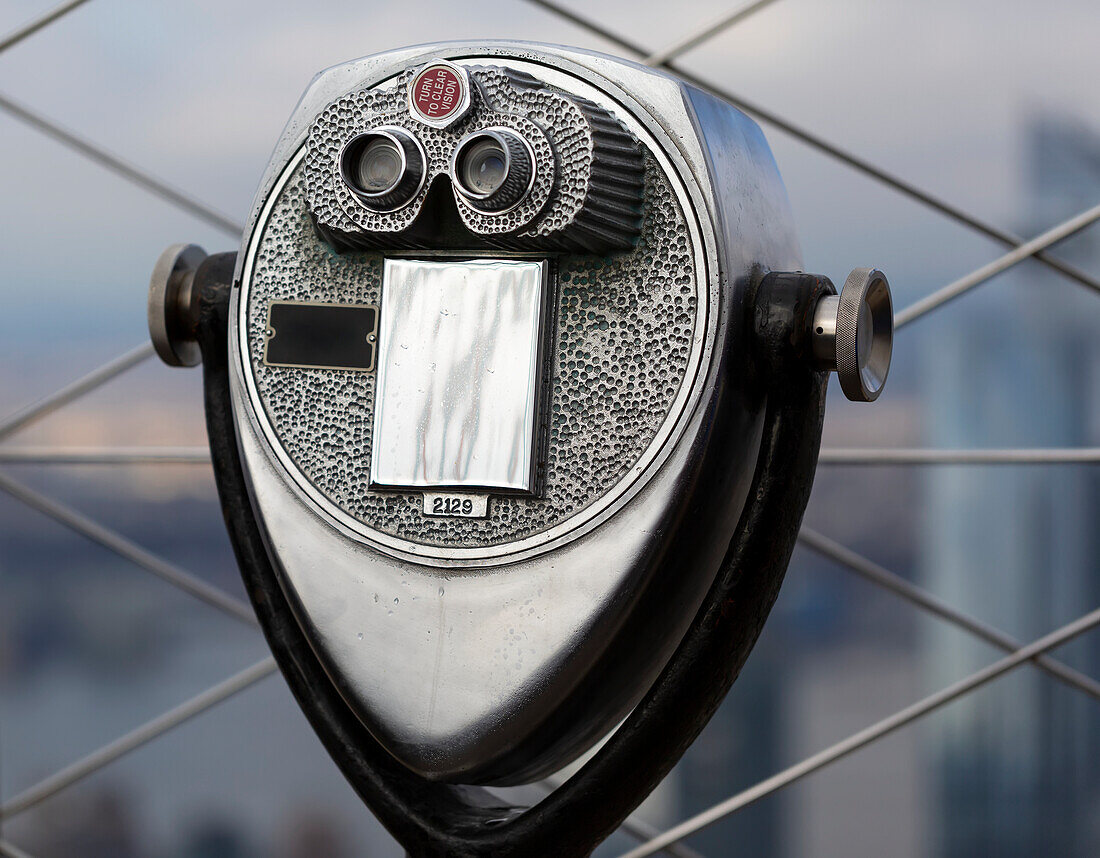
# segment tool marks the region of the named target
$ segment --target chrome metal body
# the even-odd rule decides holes
[[[241,456],[268,549],[298,620],[350,706],[376,737],[405,765],[431,779],[504,783],[528,781],[559,768],[598,740],[630,711],[667,661],[700,604],[736,527],[756,465],[764,403],[745,378],[750,283],[760,270],[797,270],[801,261],[784,189],[763,135],[752,121],[722,102],[652,70],[601,55],[523,43],[447,43],[403,50],[338,66],[317,77],[287,126],[257,195],[238,266],[231,315],[231,380]],[[698,323],[688,348],[689,370],[651,444],[599,499],[540,532],[510,541],[438,546],[381,532],[327,500],[288,454],[266,411],[249,362],[248,295],[260,239],[300,154],[312,120],[332,100],[354,89],[378,85],[437,58],[468,66],[499,65],[518,70],[611,110],[642,142],[672,185],[686,218],[684,240],[695,260]],[[628,615],[643,608],[653,618],[643,638],[627,639],[618,633]],[[661,558],[673,553],[677,558],[678,581],[663,580]],[[654,601],[672,583],[676,597]],[[593,445],[614,445],[615,438],[592,438]],[[702,482],[723,487],[700,496]]]

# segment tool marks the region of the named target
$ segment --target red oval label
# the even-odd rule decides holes
[[[465,94],[465,84],[456,72],[447,66],[441,65],[432,65],[420,72],[412,81],[410,104],[425,120],[436,121],[445,119],[457,111],[463,102]]]

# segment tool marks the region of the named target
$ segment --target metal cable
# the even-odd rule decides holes
[[[0,855],[6,856],[6,858],[32,858],[31,855],[8,841],[0,839]]]
[[[677,64],[669,62],[660,65],[692,85],[728,102],[743,111],[789,135],[820,152],[943,215],[1003,245],[1013,248],[1023,245],[1023,239],[1010,232],[991,225],[964,210],[933,195],[780,116],[758,104],[702,79]],[[526,0],[531,3],[575,24],[629,52],[644,57],[651,55],[649,50],[562,6],[553,0]],[[1100,293],[1100,280],[1072,265],[1042,251],[1034,254],[1035,259],[1087,288]]]
[[[141,168],[68,130],[28,107],[0,93],[0,109],[23,122],[180,209],[192,215],[238,240],[243,232],[243,225],[192,196],[162,181]]]
[[[643,64],[656,67],[664,65],[691,49],[708,40],[775,2],[777,0],[751,0],[739,8],[718,18],[666,47],[647,56],[642,60]]]
[[[901,466],[954,465],[1100,464],[1100,447],[1088,448],[1038,448],[968,449],[878,448],[822,448],[817,462],[822,465],[865,466],[897,465]],[[0,459],[4,455],[0,449]]]
[[[1042,253],[1043,249],[1066,235],[1039,244],[1041,238],[1024,244],[1014,236],[983,224],[960,210],[940,201],[856,158],[838,150],[808,134],[754,106],[747,105],[743,100],[714,89],[672,66],[668,61],[693,47],[774,0],[758,0],[689,37],[645,59],[648,63],[666,66],[694,84],[709,90],[764,120],[801,139],[805,142],[956,220],[1004,244],[1017,247],[1015,251],[903,311],[898,317],[897,326],[904,325],[969,290],[1028,256],[1032,255],[1064,274],[1100,292],[1100,282],[1069,265]],[[1100,612],[1095,612],[1016,652],[1012,655],[920,702],[830,748],[712,809],[708,815],[725,808],[723,812],[668,841],[667,846],[673,846],[676,840],[796,780],[864,746],[999,676],[1029,659],[1061,667],[1060,663],[1043,658],[1040,654],[1099,624]],[[162,716],[17,796],[10,802],[0,807],[0,817],[12,815],[51,795],[136,747],[156,737],[167,730],[241,689],[236,689],[180,717],[163,727],[159,725],[209,695],[215,694],[229,684],[237,682],[248,673],[262,668],[262,673],[247,681],[242,688],[273,672],[276,666],[270,658],[260,663]],[[73,148],[180,207],[237,236],[244,229],[224,216],[132,167],[106,152],[85,142],[0,95],[0,107]],[[953,454],[959,463],[974,463],[965,455],[984,457],[981,463],[1000,463],[1009,461],[1005,454],[1016,455],[1011,461],[1021,461],[1020,456],[1039,454],[1043,458],[1031,459],[1026,461],[1097,461],[1097,451],[1022,451],[886,451],[904,457],[908,454],[909,463],[935,463],[928,456]],[[119,453],[96,451],[54,451],[51,459],[48,451],[38,450],[51,461],[74,463],[93,463],[94,457],[118,455],[123,458],[105,458],[98,463],[126,461],[208,461],[208,455],[199,460],[194,449],[180,448],[179,458],[172,458],[173,452],[163,450],[153,453],[123,448]],[[922,604],[910,593],[906,598],[1005,649],[1011,649],[1016,645],[1009,638],[944,605],[922,591],[912,588],[931,604]],[[628,854],[632,858],[655,853],[657,843],[707,814],[703,814]],[[8,39],[0,41],[0,52],[86,0],[77,0],[61,6],[58,14],[23,34],[9,44]],[[535,3],[584,25],[578,16],[568,15],[547,0],[530,0]],[[17,485],[0,474],[0,487],[48,514],[54,514],[22,497],[5,484]],[[838,455],[864,453],[867,461],[877,455],[879,464],[887,461],[879,451],[837,451]],[[7,843],[0,841],[0,850],[19,858],[26,858],[26,854]],[[1050,459],[1050,455],[1089,455],[1093,458]],[[883,580],[867,575],[885,586],[893,586],[884,582],[895,576],[878,567],[887,577]],[[606,33],[594,30],[598,34],[624,45],[620,40]],[[16,454],[10,461],[33,461],[31,457],[18,459]],[[81,394],[77,393],[54,407],[59,407]],[[0,438],[6,433],[6,424],[0,424]],[[986,275],[982,273],[998,265],[1002,265]],[[646,51],[630,48],[644,56]],[[997,643],[991,636],[999,636],[1001,643]],[[1095,696],[1096,690],[1083,689]],[[975,628],[970,628],[962,623],[970,622]],[[46,504],[54,504],[47,499],[41,498]],[[36,791],[40,793],[45,789],[44,794],[34,797]],[[1029,246],[1038,244],[1034,250],[1028,250]],[[1088,677],[1081,677],[1087,682],[1093,683]],[[65,459],[66,453],[76,458]],[[98,528],[92,521],[84,522]],[[62,521],[70,526],[74,526],[72,522]],[[247,617],[253,622],[250,610]],[[896,579],[908,587],[902,579]],[[131,544],[138,552],[142,550]],[[79,518],[79,514],[68,511]]]
[[[156,464],[209,464],[211,460],[208,447],[156,447],[152,446],[124,447],[90,447],[0,446],[0,463],[14,464],[83,465]]]
[[[60,523],[217,609],[252,626],[259,625],[249,605],[149,552],[120,534],[93,521],[75,510],[40,494],[0,472],[0,489],[27,505],[47,515]]]
[[[695,816],[639,847],[624,854],[619,858],[643,858],[706,827],[762,798],[799,780],[972,692],[1039,655],[1047,652],[1100,625],[1100,609],[1096,609],[988,666],[911,705]]]
[[[123,354],[57,391],[53,394],[22,409],[0,421],[0,440],[33,422],[44,417],[72,401],[104,384],[155,354],[151,343],[145,343]]]
[[[1091,225],[1100,218],[1100,204],[1065,221],[980,268],[927,296],[895,314],[895,329],[900,328],[924,316],[948,302],[957,298],[1000,273],[1032,256],[1038,251],[1065,239]]]
[[[1022,644],[1010,636],[950,606],[936,597],[861,555],[811,529],[803,526],[798,537],[799,541],[812,550],[871,582],[892,592],[919,608],[940,618],[1006,652],[1015,652]],[[1100,682],[1048,656],[1039,655],[1032,659],[1037,666],[1064,683],[1100,700]]]
[[[620,825],[619,830],[642,842],[647,842],[652,840],[660,834],[660,830],[632,813]],[[676,858],[703,858],[702,854],[685,844],[675,843],[664,847],[661,851]]]
[[[1100,448],[1011,448],[977,449],[871,448],[822,448],[817,463],[828,466],[867,466],[1100,464]],[[179,464],[205,465],[210,463],[209,449],[203,446],[105,446],[65,447],[20,445],[16,446],[0,446],[0,463],[12,464],[59,465]]]
[[[238,693],[275,672],[277,663],[269,656],[144,724],[21,792],[0,806],[0,819],[9,818],[23,812],[132,751]]]
[[[3,52],[59,19],[71,11],[84,4],[88,0],[69,0],[63,2],[20,27],[14,30],[4,37],[0,38],[0,53]]]

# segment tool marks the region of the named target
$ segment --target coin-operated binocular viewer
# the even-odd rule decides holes
[[[150,328],[158,353],[171,365],[203,364],[208,429],[221,503],[247,588],[279,666],[315,730],[363,799],[413,856],[583,856],[608,835],[664,776],[707,721],[742,667],[779,590],[814,476],[829,371],[836,371],[849,399],[873,401],[886,381],[893,314],[886,278],[873,268],[853,271],[839,295],[826,277],[804,274],[785,191],[761,130],[734,108],[667,75],[604,55],[528,43],[445,43],[376,55],[323,72],[304,93],[264,175],[239,252],[209,256],[193,245],[170,248],[157,264],[150,291]],[[480,786],[526,783],[559,770],[609,736],[581,771],[532,809],[503,808]]]

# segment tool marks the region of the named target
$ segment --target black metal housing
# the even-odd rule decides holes
[[[321,666],[294,617],[273,570],[252,507],[237,448],[228,376],[228,317],[235,253],[207,257],[195,275],[195,287],[202,294],[196,335],[202,351],[206,418],[216,480],[227,528],[251,600],[272,651],[296,699],[328,751],[357,793],[413,858],[582,858],[615,829],[665,776],[710,719],[740,671],[779,592],[812,485],[820,441],[827,377],[809,361],[812,314],[820,297],[836,293],[828,279],[800,274],[771,274],[757,282],[752,309],[756,342],[748,370],[767,402],[761,449],[748,502],[719,572],[692,625],[654,686],[607,743],[577,774],[532,809],[505,807],[485,789],[431,782],[412,773],[386,752],[345,704],[335,684]]]

